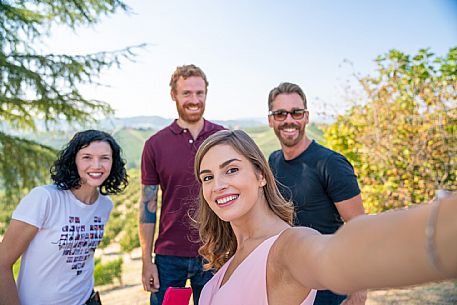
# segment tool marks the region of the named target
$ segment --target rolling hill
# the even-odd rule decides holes
[[[47,131],[39,127],[36,133],[23,133],[19,136],[35,140],[42,144],[47,145],[59,150],[64,146],[76,131],[91,128],[104,130],[111,133],[121,145],[129,169],[139,168],[142,150],[145,141],[158,130],[170,124],[173,119],[167,119],[155,116],[144,116],[142,117],[120,118],[108,119],[100,121],[99,123],[88,126],[81,127],[65,125],[61,128],[55,128],[51,131]],[[273,131],[267,126],[266,121],[260,118],[252,119],[220,121],[216,122],[230,129],[243,129],[252,137],[260,147],[267,158],[271,152],[280,148],[280,145]],[[307,134],[312,138],[321,141],[323,136],[323,131],[315,124],[313,123],[307,126]]]

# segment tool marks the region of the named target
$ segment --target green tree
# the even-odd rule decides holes
[[[328,146],[344,154],[353,163],[361,185],[365,205],[370,212],[377,212],[396,207],[404,206],[410,203],[419,203],[432,199],[437,188],[456,190],[457,161],[457,48],[452,48],[444,57],[437,56],[426,49],[422,49],[413,57],[393,49],[385,55],[376,58],[377,68],[375,76],[358,77],[365,103],[353,106],[345,115],[339,116],[334,124],[328,127],[325,134],[325,139]]]
[[[20,192],[47,180],[49,168],[56,152],[52,148],[41,145],[34,141],[21,138],[21,130],[36,130],[37,119],[43,121],[46,125],[64,120],[70,123],[80,123],[93,120],[95,114],[104,115],[112,113],[111,107],[104,102],[83,97],[79,89],[80,85],[97,83],[97,78],[103,69],[118,66],[123,59],[132,59],[134,47],[112,52],[102,52],[91,54],[74,56],[51,54],[43,54],[38,47],[42,38],[48,36],[53,25],[64,25],[74,30],[78,27],[96,24],[102,16],[113,14],[118,11],[129,11],[128,7],[120,0],[74,0],[70,1],[40,0],[0,0],[0,122],[0,189],[9,200],[23,196]]]

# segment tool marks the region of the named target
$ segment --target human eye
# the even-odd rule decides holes
[[[201,179],[203,182],[207,182],[211,180],[212,180],[213,176],[211,175],[205,175],[201,177]]]
[[[236,167],[230,167],[232,168],[228,168],[226,173],[228,174],[232,174],[237,172],[240,170]]]
[[[189,97],[191,95],[190,91],[183,91],[182,95],[185,97]]]
[[[280,120],[284,120],[287,116],[288,112],[284,110],[280,110],[273,112],[273,114],[274,118]]]

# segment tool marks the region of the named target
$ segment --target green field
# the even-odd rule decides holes
[[[151,128],[120,128],[114,131],[110,131],[122,147],[124,156],[127,162],[127,168],[130,170],[138,170],[140,166],[141,155],[145,141],[158,130]],[[271,152],[280,148],[280,145],[272,129],[265,125],[264,126],[243,128],[255,141],[259,146],[267,159]],[[34,139],[41,143],[61,150],[63,146],[70,139],[74,132],[53,131],[51,132],[38,132],[33,135]],[[2,234],[6,228],[6,224],[9,223],[11,213],[18,202],[14,202],[7,204],[2,197],[3,208],[0,212],[0,234]],[[307,128],[307,134],[312,138],[322,142],[323,132],[316,124],[310,124]],[[139,179],[136,172],[132,179]],[[128,189],[138,188],[140,186],[128,187]],[[131,184],[136,184],[134,183],[131,178]],[[130,197],[126,195],[124,198]]]
[[[140,164],[141,156],[144,144],[144,143],[150,136],[157,131],[154,129],[139,129],[127,128],[123,128],[114,132],[113,131],[113,135],[122,147],[124,155],[127,161],[127,168],[139,168]]]
[[[123,128],[113,132],[113,135],[120,144],[123,150],[127,163],[127,167],[130,169],[138,169],[140,166],[141,155],[144,143],[148,138],[157,131],[154,129],[143,129]],[[272,129],[265,125],[266,126],[246,128],[243,129],[252,137],[259,146],[267,158],[274,150],[280,149],[280,145]],[[316,124],[310,124],[307,128],[307,135],[320,142],[323,136],[323,132]]]

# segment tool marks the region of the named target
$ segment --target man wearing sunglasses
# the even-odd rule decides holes
[[[298,85],[290,83],[282,83],[270,91],[268,101],[269,113],[268,117],[269,125],[274,131],[281,144],[282,149],[272,153],[269,158],[269,163],[275,177],[279,182],[280,191],[285,198],[293,201],[295,208],[295,214],[294,225],[312,227],[324,234],[332,234],[347,221],[358,215],[364,214],[364,210],[357,180],[352,166],[344,156],[327,148],[308,138],[305,128],[309,121],[309,115],[305,93]],[[335,294],[330,291],[318,291],[314,305],[334,305],[338,304],[355,305],[365,304],[366,292],[359,292],[347,297]]]

